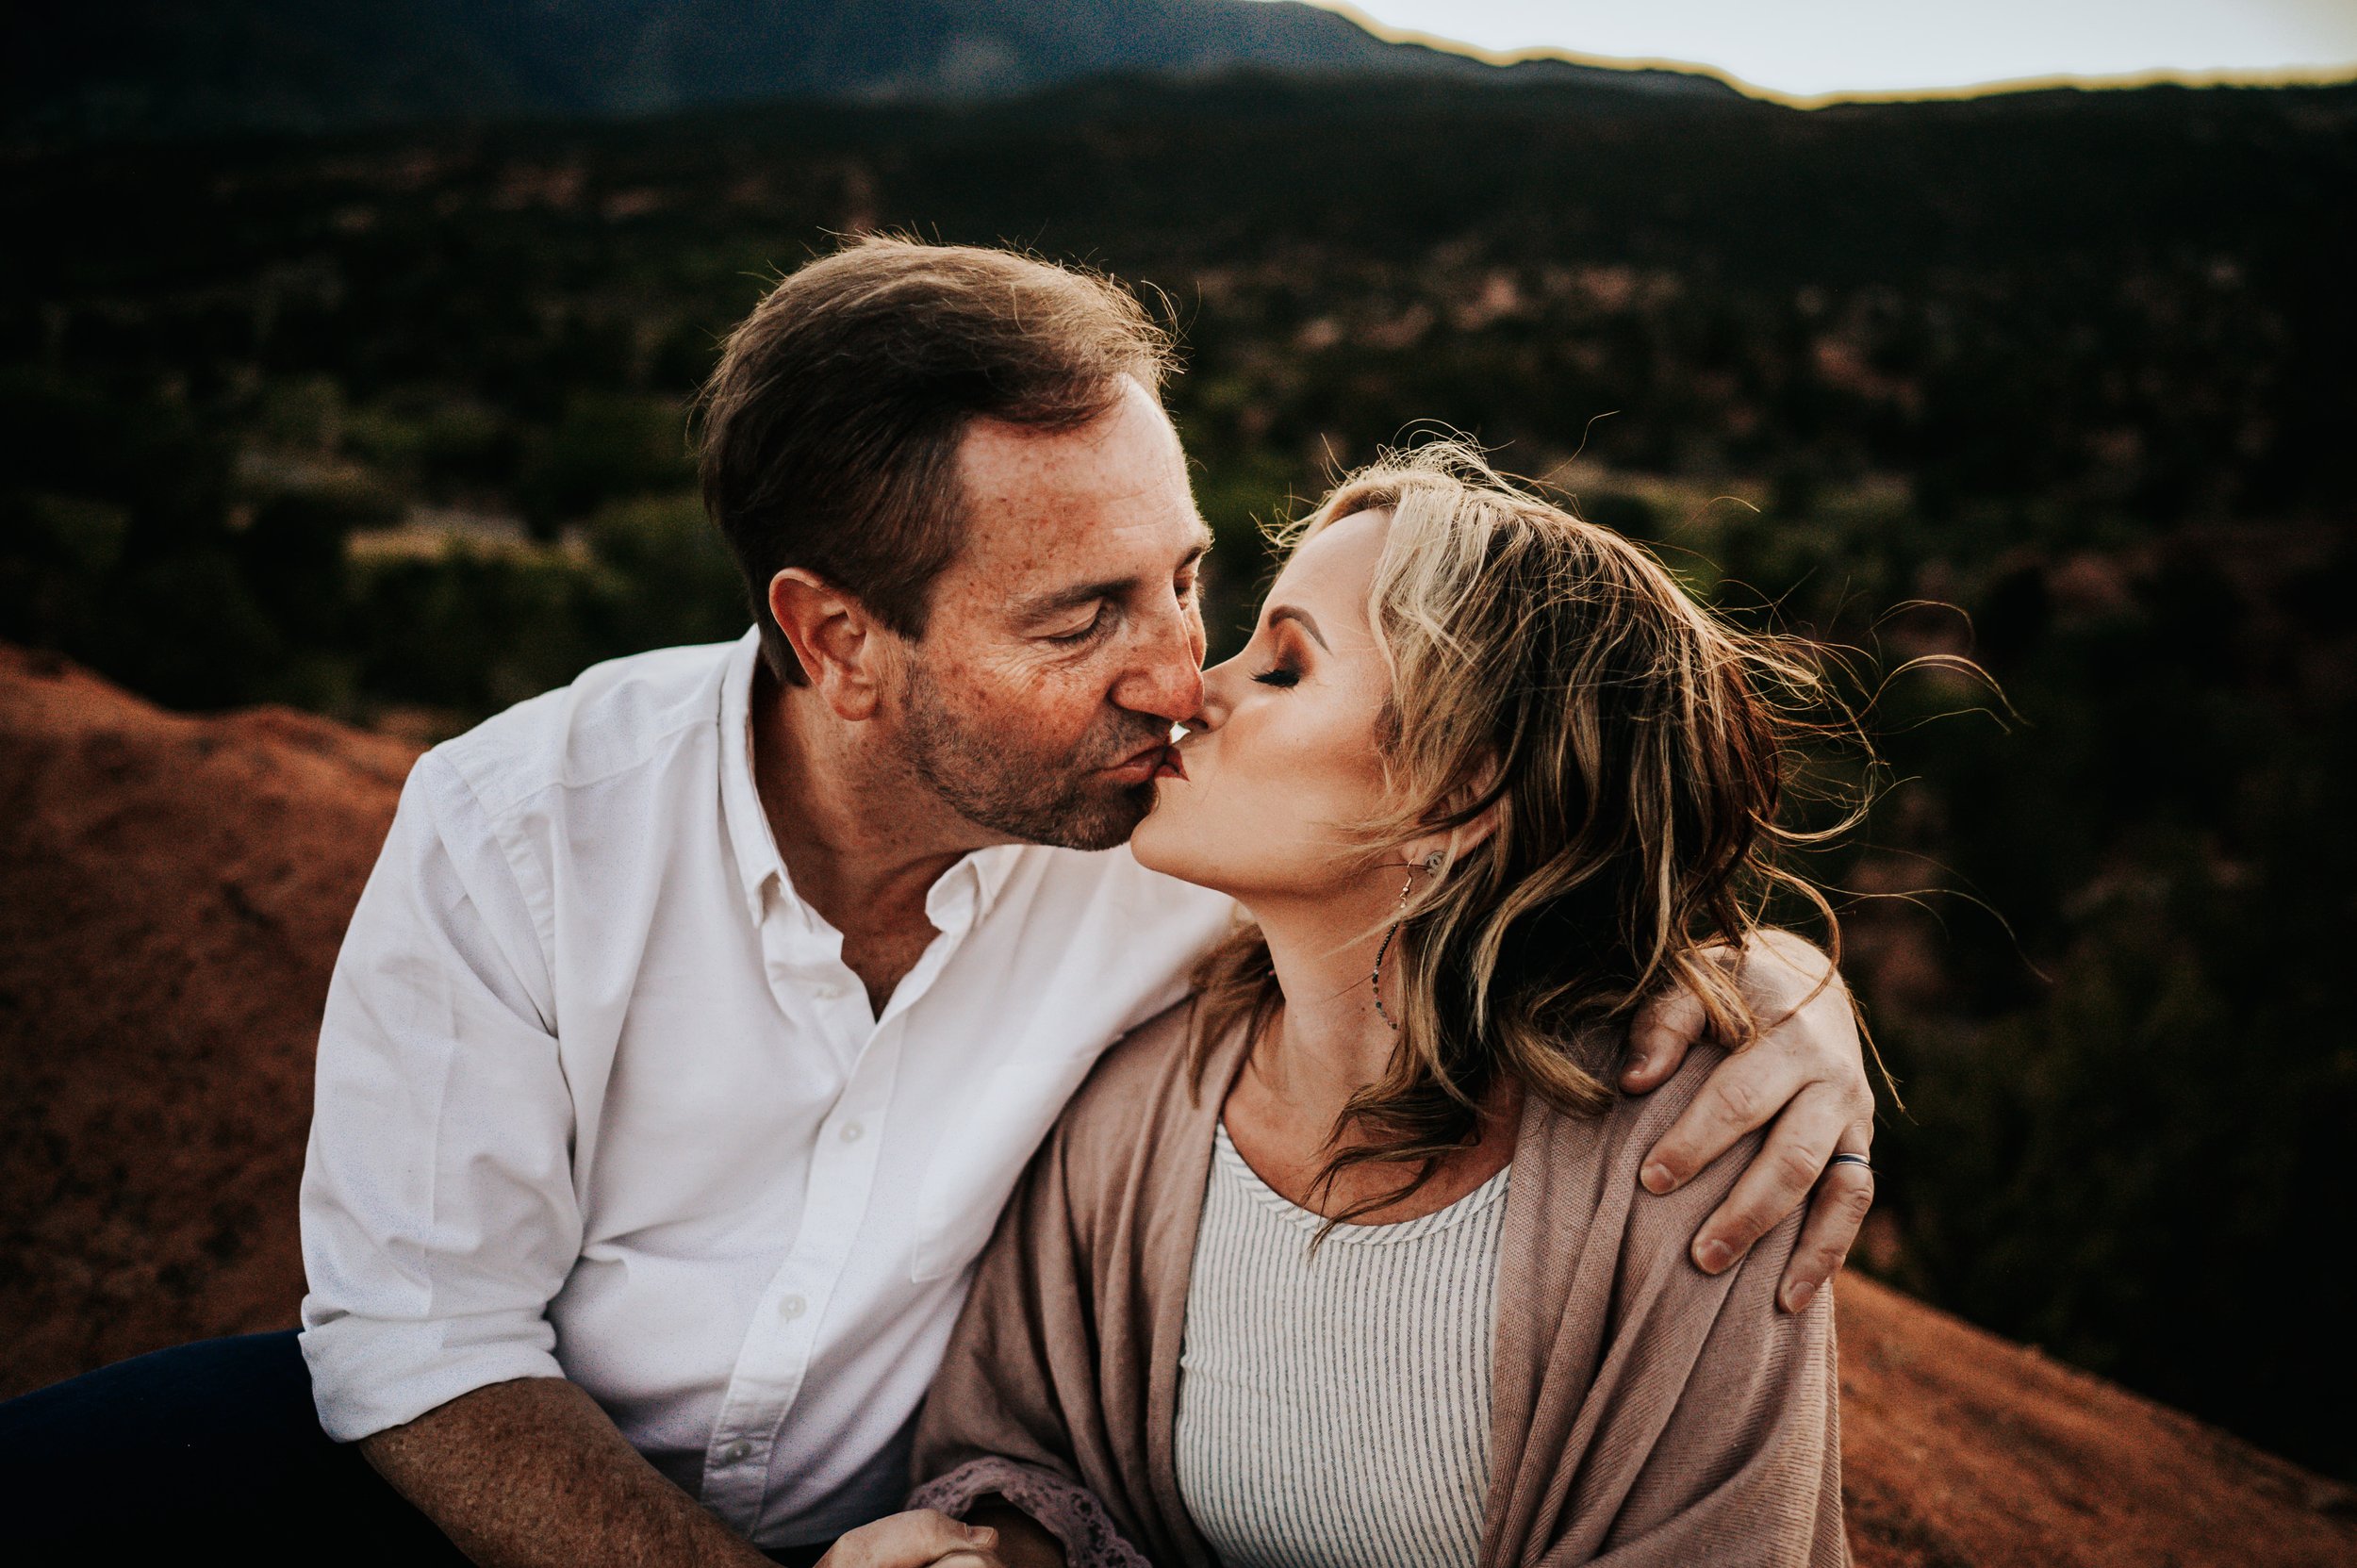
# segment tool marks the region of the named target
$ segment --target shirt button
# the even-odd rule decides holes
[[[734,1465],[742,1462],[749,1458],[752,1450],[752,1444],[740,1439],[726,1445],[717,1456],[723,1465]]]
[[[864,1125],[857,1121],[851,1121],[843,1125],[839,1131],[839,1138],[846,1144],[856,1143],[864,1134]]]
[[[798,1294],[791,1294],[780,1299],[779,1310],[781,1316],[788,1320],[799,1318],[806,1309],[805,1297]]]

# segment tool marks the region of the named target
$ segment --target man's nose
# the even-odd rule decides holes
[[[1180,722],[1194,716],[1201,706],[1203,689],[1199,647],[1187,616],[1175,610],[1157,618],[1152,633],[1139,641],[1133,666],[1113,687],[1113,700],[1122,708]]]

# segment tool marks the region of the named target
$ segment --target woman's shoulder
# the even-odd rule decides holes
[[[1603,1114],[1605,1124],[1628,1137],[1651,1140],[1665,1132],[1702,1096],[1712,1074],[1730,1058],[1731,1052],[1707,1041],[1691,1044],[1677,1068],[1664,1082],[1650,1092],[1634,1094],[1615,1088],[1613,1102]]]
[[[1648,1153],[1704,1095],[1713,1072],[1730,1058],[1727,1050],[1706,1043],[1696,1043],[1666,1081],[1646,1094],[1617,1092],[1610,1106],[1590,1117],[1538,1103],[1526,1131],[1524,1154],[1538,1153],[1550,1167],[1550,1188],[1563,1200],[1596,1213],[1622,1213],[1632,1247],[1640,1252],[1656,1244],[1680,1258],[1706,1218],[1723,1200],[1764,1144],[1762,1131],[1749,1131],[1674,1193],[1656,1196],[1642,1189],[1639,1179]]]

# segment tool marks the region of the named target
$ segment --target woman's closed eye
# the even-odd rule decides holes
[[[1294,687],[1299,682],[1299,670],[1283,663],[1251,677],[1256,683],[1282,689]]]

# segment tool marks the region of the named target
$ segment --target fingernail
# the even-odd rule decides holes
[[[1656,1162],[1645,1165],[1640,1174],[1640,1183],[1651,1193],[1663,1196],[1674,1188],[1674,1178],[1670,1168],[1664,1164]]]
[[[1813,1282],[1804,1281],[1795,1284],[1787,1294],[1787,1310],[1796,1313],[1805,1309],[1815,1295],[1817,1287]]]
[[[1698,1264],[1705,1272],[1714,1274],[1725,1268],[1734,1257],[1733,1247],[1722,1241],[1712,1240],[1702,1243],[1695,1253]]]
[[[1638,1056],[1629,1061],[1624,1067],[1624,1080],[1638,1080],[1647,1075],[1653,1066],[1651,1057]]]
[[[969,1530],[969,1535],[974,1543],[985,1548],[994,1547],[997,1537],[994,1527],[974,1527]]]

